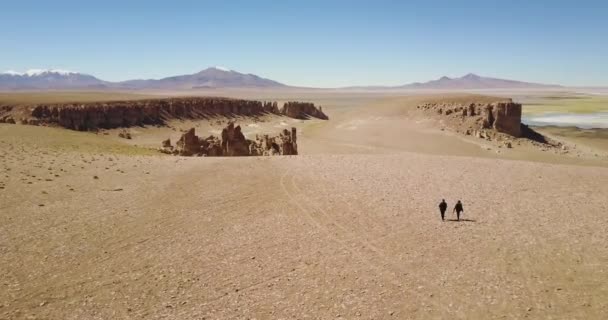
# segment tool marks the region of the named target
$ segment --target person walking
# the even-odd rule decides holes
[[[457,216],[457,220],[459,221],[460,219],[460,215],[464,210],[463,211],[463,206],[460,200],[458,200],[454,208],[453,212],[456,212]]]
[[[445,219],[445,213],[447,209],[447,205],[448,206],[444,199],[443,198],[439,205],[439,209],[441,214],[441,218],[443,222]]]

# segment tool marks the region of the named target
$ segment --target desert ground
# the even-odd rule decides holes
[[[319,103],[331,120],[298,120],[275,116],[197,121],[173,121],[164,127],[131,127],[132,140],[118,138],[119,128],[96,133],[35,126],[0,124],[0,319],[558,319],[604,319],[608,311],[608,152],[604,131],[544,128],[539,131],[566,141],[572,150],[567,154],[521,145],[506,150],[481,140],[444,130],[441,122],[421,118],[412,113],[417,104],[430,99],[490,99],[488,95],[510,97],[511,93],[485,93],[478,95],[422,93],[252,92],[211,92],[215,95],[284,101],[294,99]],[[182,157],[163,155],[155,150],[166,137],[174,141],[190,126],[205,134],[215,134],[230,120],[237,120],[247,136],[297,126],[300,155],[276,157]],[[0,95],[0,101],[62,101],[73,97],[68,94]],[[448,220],[442,223],[436,206],[443,197],[449,203]],[[456,221],[450,210],[458,199],[464,203],[464,220]],[[80,93],[77,100],[102,99],[97,93]],[[534,94],[534,98],[545,97],[555,93]],[[131,96],[120,93],[120,100]]]

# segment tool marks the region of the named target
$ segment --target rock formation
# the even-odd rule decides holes
[[[268,135],[256,136],[256,140],[250,145],[250,155],[264,156],[281,155],[298,155],[297,142],[297,138],[296,127],[290,130],[285,129],[277,136],[272,137]]]
[[[82,131],[148,125],[161,125],[170,119],[204,119],[219,116],[229,117],[240,116],[260,116],[266,114],[284,115],[290,117],[301,119],[312,117],[327,119],[325,114],[311,103],[289,102],[280,110],[276,102],[266,102],[224,98],[197,97],[193,98],[177,98],[103,102],[48,104],[42,104],[30,106],[0,106],[0,122],[15,123],[19,118],[21,123],[28,124],[58,125],[62,127]]]
[[[317,118],[319,119],[328,120],[328,116],[323,113],[322,107],[315,107],[314,103],[296,102],[286,102],[281,110],[281,114],[292,118],[301,119],[307,119],[311,117]]]
[[[509,100],[504,100],[491,103],[469,103],[465,104],[444,102],[440,103],[430,103],[422,104],[417,107],[418,111],[424,113],[426,117],[439,117],[443,127],[481,139],[493,142],[499,148],[511,149],[523,143],[538,147],[544,150],[548,148],[561,148],[564,144],[544,136],[521,122],[522,106]]]
[[[169,139],[165,139],[167,140],[162,141],[162,147],[164,148],[168,147],[172,147],[171,142],[171,140]]]
[[[192,128],[185,133],[184,133],[176,143],[176,148],[177,152],[181,155],[188,156],[194,155],[200,153],[201,146],[199,139],[195,134],[195,130],[196,129]]]
[[[434,112],[444,116],[448,116],[461,123],[469,126],[468,131],[485,129],[489,129],[515,137],[521,137],[522,133],[521,128],[521,120],[522,108],[521,104],[506,101],[504,102],[487,103],[482,104],[478,103],[472,103],[467,105],[443,103],[429,103],[418,106],[418,109]]]
[[[517,137],[521,137],[521,122],[522,108],[521,104],[511,103],[497,103],[492,106],[491,113],[494,121],[490,124],[496,131],[501,132]]]
[[[247,156],[250,152],[249,148],[250,140],[247,140],[241,131],[241,127],[237,125],[235,128],[234,123],[230,122],[227,127],[222,130],[221,144],[222,150],[224,156]]]
[[[241,131],[241,127],[230,122],[227,127],[223,129],[221,139],[212,135],[204,139],[195,135],[195,129],[193,128],[184,133],[177,142],[174,149],[169,139],[163,141],[160,152],[184,156],[261,156],[284,155],[297,155],[297,137],[296,128],[292,128],[291,131],[286,129],[277,136],[268,136],[270,135],[256,136],[255,140],[246,139]]]
[[[163,153],[169,154],[173,154],[174,150],[174,148],[171,144],[171,140],[169,139],[165,139],[167,140],[163,140],[161,144],[162,144],[161,148],[158,150],[161,151]]]

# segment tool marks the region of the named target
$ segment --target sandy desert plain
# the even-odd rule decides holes
[[[509,97],[524,103],[524,117],[550,112],[592,112],[608,110],[607,96],[575,94],[571,92],[479,92],[475,93],[324,91],[217,91],[199,91],[196,95],[213,95],[279,101],[296,100],[316,102],[328,115],[330,120],[299,120],[277,116],[250,118],[172,121],[166,126],[131,127],[132,140],[118,138],[119,128],[96,133],[40,126],[0,124],[0,319],[540,319],[605,319],[608,312],[608,138],[605,130],[546,127],[538,131],[567,144],[569,153],[517,143],[511,148],[444,129],[441,120],[421,117],[412,111],[427,100],[464,101],[493,100],[489,96]],[[299,155],[270,157],[178,157],[157,152],[162,139],[178,140],[183,130],[193,127],[202,134],[217,134],[229,119],[238,121],[247,136],[297,126]],[[129,93],[0,93],[0,104],[126,99],[177,94],[165,92],[133,95]],[[456,222],[450,210],[458,198],[464,202],[464,220]],[[449,219],[442,223],[436,206],[443,197],[449,202]]]

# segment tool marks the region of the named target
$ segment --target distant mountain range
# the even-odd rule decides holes
[[[398,87],[398,88],[411,89],[452,89],[456,90],[461,89],[504,89],[529,88],[558,87],[560,86],[510,80],[479,76],[475,74],[470,73],[459,78],[451,78],[444,76],[439,79],[421,83],[418,82]]]
[[[516,89],[539,88],[559,88],[559,85],[553,85],[525,82],[487,77],[483,77],[472,73],[466,75],[458,78],[452,78],[445,76],[438,79],[425,82],[416,82],[399,86],[368,86],[348,87],[342,89],[369,90],[455,90],[493,89]]]
[[[162,89],[166,90],[175,89],[222,88],[272,88],[287,87],[283,84],[251,74],[245,74],[219,67],[211,67],[194,74],[169,77],[160,79],[132,80],[120,82],[110,82],[101,80],[91,75],[57,69],[41,70],[30,70],[24,73],[10,71],[0,74],[0,90],[23,90],[36,89],[40,90],[55,89],[132,89],[137,90],[142,89]]]
[[[119,83],[120,87],[136,89],[188,89],[211,88],[262,88],[285,87],[285,85],[275,81],[267,79],[251,74],[245,74],[219,67],[212,67],[194,74],[169,77],[158,80],[131,80]]]
[[[51,69],[47,70],[39,69],[32,70],[22,73],[11,71],[0,73],[0,90],[59,90],[82,89],[167,90],[201,89],[206,88],[291,88],[284,84],[252,74],[245,74],[220,67],[211,67],[194,74],[169,77],[160,79],[134,80],[119,82],[110,82],[101,80],[91,75],[63,70]],[[413,83],[395,87],[383,86],[353,87],[341,89],[390,90],[409,89],[429,89],[452,90],[475,89],[515,89],[560,87],[555,85],[550,85],[484,77],[473,74],[468,74],[459,78],[444,77],[424,83]]]
[[[23,73],[11,71],[0,73],[0,89],[9,90],[48,89],[74,89],[85,88],[104,87],[106,82],[100,80],[93,76],[69,71],[53,69],[49,70],[33,69]]]

